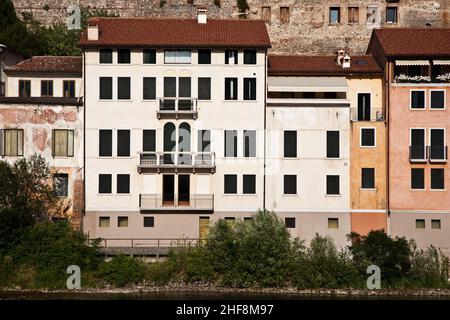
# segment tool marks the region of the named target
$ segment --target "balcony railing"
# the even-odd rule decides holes
[[[428,146],[428,153],[430,162],[446,162],[448,159],[448,147],[446,146],[439,146],[433,145],[435,146]]]
[[[384,116],[382,112],[381,108],[376,108],[371,110],[371,115],[369,116],[365,115],[358,112],[358,108],[350,108],[350,120],[353,121],[384,121]],[[373,114],[374,114],[376,115],[374,117]]]
[[[196,119],[198,114],[197,109],[197,98],[192,98],[187,97],[185,98],[159,98],[159,108],[157,111],[157,115],[159,119],[163,117],[170,118],[176,118],[174,119],[183,118],[189,118]]]
[[[188,194],[184,195],[172,194],[168,195],[156,194],[140,194],[139,205],[141,211],[152,211],[156,210],[161,211],[214,211],[214,194]]]
[[[426,162],[428,158],[428,148],[422,145],[413,145],[409,147],[409,158],[411,162]]]
[[[170,169],[174,170],[183,169],[199,170],[204,169],[210,170],[214,173],[215,165],[215,152],[140,152],[140,161],[138,167],[139,172],[145,169],[154,169],[158,170],[165,169]]]

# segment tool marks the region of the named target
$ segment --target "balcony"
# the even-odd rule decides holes
[[[139,201],[139,206],[141,211],[203,211],[210,212],[214,211],[214,194],[191,194],[187,195],[167,194],[140,194]]]
[[[432,162],[438,163],[443,162],[447,162],[448,158],[448,147],[446,146],[430,146],[426,147],[428,148],[429,161]]]
[[[178,118],[187,119],[197,119],[198,112],[197,109],[197,98],[192,98],[187,97],[185,98],[159,98],[159,108],[157,111],[157,115],[158,119],[164,118],[167,119],[180,119]]]
[[[372,109],[369,115],[362,112],[358,111],[358,108],[350,108],[350,119],[352,122],[361,121],[384,121],[385,119],[383,114],[381,108],[376,108]]]
[[[428,148],[422,145],[411,145],[413,146],[409,146],[409,156],[410,162],[427,162],[428,158]]]
[[[428,84],[435,83],[450,84],[450,60],[396,60],[396,64],[393,75],[394,83],[404,83],[411,84],[415,83],[420,84]]]
[[[186,172],[209,171],[214,174],[215,170],[215,152],[140,152],[140,161],[138,167],[138,172],[141,173],[145,171],[156,172]]]

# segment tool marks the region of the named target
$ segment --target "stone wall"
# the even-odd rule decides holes
[[[263,7],[270,7],[271,15],[271,21],[267,25],[273,44],[272,53],[303,53],[328,54],[334,52],[337,48],[348,47],[353,54],[365,52],[372,28],[382,26],[403,27],[422,27],[428,23],[434,26],[450,26],[450,0],[372,0],[368,1],[352,0],[248,0],[250,8],[245,15],[239,15],[235,0],[221,0],[221,7],[215,6],[212,0],[81,0],[13,0],[17,12],[30,12],[36,18],[45,23],[50,23],[57,20],[64,21],[66,16],[66,9],[69,5],[74,4],[95,9],[107,9],[122,16],[188,17],[195,17],[196,5],[207,5],[209,17],[232,18],[246,17],[252,19],[257,19],[261,18]],[[398,24],[386,24],[386,6],[398,6]],[[340,7],[341,23],[334,25],[329,24],[330,6]],[[353,24],[348,22],[348,7],[359,7],[358,22]],[[367,24],[368,6],[372,6],[378,9],[375,23]],[[280,17],[280,7],[288,7],[289,22],[281,24]]]

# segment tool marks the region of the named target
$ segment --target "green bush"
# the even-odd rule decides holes
[[[143,281],[145,277],[146,269],[146,264],[139,259],[121,254],[114,257],[108,262],[103,262],[100,266],[98,274],[100,278],[104,279],[108,283],[114,286],[119,287],[123,287],[127,285],[137,284]]]

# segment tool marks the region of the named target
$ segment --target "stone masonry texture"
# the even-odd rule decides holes
[[[31,13],[33,17],[46,24],[50,24],[56,21],[65,21],[67,16],[66,10],[71,5],[94,9],[105,9],[110,12],[125,17],[174,17],[195,18],[197,6],[206,6],[208,10],[208,17],[223,18],[234,18],[261,19],[264,11],[270,19],[267,24],[273,47],[269,53],[294,54],[331,54],[341,48],[349,50],[351,54],[360,54],[365,52],[373,28],[380,27],[423,27],[428,24],[434,27],[450,27],[450,0],[372,0],[368,1],[348,0],[248,0],[249,10],[240,15],[236,0],[220,0],[220,7],[216,5],[219,1],[208,0],[64,0],[12,0],[19,15],[24,12]],[[387,7],[397,7],[397,23],[386,23],[386,15]],[[340,24],[330,24],[330,7],[340,8]],[[349,16],[358,16],[352,20],[358,22],[349,22]],[[281,16],[288,18],[282,22]]]

